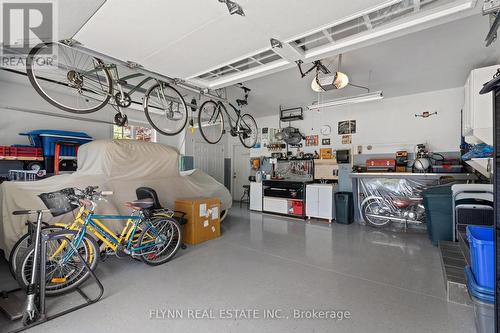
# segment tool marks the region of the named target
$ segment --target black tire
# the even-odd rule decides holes
[[[56,43],[48,42],[50,43],[43,43],[39,44],[32,49],[28,55],[26,61],[26,65],[27,75],[30,82],[39,95],[52,105],[58,108],[67,112],[78,114],[86,114],[95,112],[101,109],[108,104],[110,98],[111,98],[113,90],[113,85],[110,73],[106,68],[102,69],[106,77],[108,82],[107,93],[107,97],[98,105],[92,108],[84,110],[76,110],[68,107],[55,101],[47,95],[39,85],[34,73],[33,72],[33,61],[37,53],[45,47],[52,45]],[[99,64],[104,65],[103,61],[97,58],[94,58]],[[61,82],[56,84],[67,85],[67,84]]]
[[[156,219],[148,226],[142,232],[137,243],[137,247],[144,246],[148,241],[147,236],[150,240],[151,235],[147,233],[153,228],[159,231],[159,233],[166,236],[167,246],[159,251],[159,255],[154,253],[140,255],[143,262],[151,266],[155,266],[163,264],[171,260],[178,251],[182,244],[182,229],[176,220],[172,218],[162,218],[160,219]]]
[[[30,234],[26,232],[14,245],[10,253],[9,258],[9,269],[12,276],[16,279],[16,270],[17,264],[21,259],[25,252],[29,247],[31,245]],[[63,227],[53,226],[45,226],[47,227],[42,227],[42,231],[48,231],[52,230],[52,232],[59,231],[63,229]]]
[[[152,119],[150,112],[151,107],[148,106],[151,97],[150,95],[156,88],[160,87],[159,82],[150,87],[145,94],[143,101],[143,108],[147,119],[151,126],[157,131],[162,134],[167,136],[171,136],[179,134],[186,126],[188,118],[188,112],[186,104],[184,99],[177,89],[170,85],[163,82],[164,85],[175,92],[182,103],[185,112],[185,116],[183,121],[183,125],[176,131],[171,132],[167,132],[159,128]]]
[[[241,133],[239,134],[239,138],[242,144],[247,148],[253,148],[257,142],[258,134],[258,129],[257,124],[255,120],[252,116],[248,114],[244,114],[239,118],[237,128],[239,124],[240,130],[241,128],[241,123],[243,123],[243,126],[249,126],[245,124],[253,123],[251,124],[255,125],[255,130],[256,131],[255,135],[255,139],[254,139],[252,144],[251,145],[245,142],[244,138],[242,137],[246,134],[245,133]]]
[[[210,100],[208,100],[203,103],[200,107],[198,113],[198,124],[200,132],[200,133],[206,142],[211,144],[215,144],[219,142],[221,140],[224,133],[224,112],[228,113],[225,107],[222,103],[218,103],[214,101]],[[213,140],[214,139],[209,139],[207,134],[205,133],[204,132],[202,125],[202,110],[205,110],[203,109],[209,105],[213,105],[217,113],[214,119],[221,117],[222,125],[222,130],[220,134],[217,139]],[[223,110],[220,109],[223,108]]]
[[[83,264],[81,268],[76,276],[74,276],[68,281],[61,282],[62,284],[54,286],[47,284],[46,287],[46,296],[54,296],[67,293],[73,290],[87,280],[91,276],[90,272],[85,269]],[[16,272],[16,280],[22,288],[26,288],[28,286],[32,271],[31,268],[34,249],[34,243],[27,250],[17,267]],[[80,248],[84,248],[86,252],[82,255],[89,265],[91,270],[95,270],[99,261],[99,248],[94,238],[89,235],[85,235],[80,245]],[[65,237],[74,237],[77,233],[76,231],[66,230],[52,233],[48,241],[56,241],[61,242],[65,240]],[[50,281],[57,284],[59,281]],[[50,265],[50,259],[46,264]],[[73,254],[76,259],[77,255]],[[51,266],[48,265],[49,271]],[[49,274],[48,270],[45,275]]]
[[[364,221],[370,226],[379,228],[387,225],[392,221],[389,219],[384,219],[383,217],[377,218],[373,218],[368,216],[369,212],[374,206],[376,207],[380,207],[380,203],[378,199],[370,199],[363,203],[361,209],[361,214]],[[382,200],[384,199],[379,199]]]

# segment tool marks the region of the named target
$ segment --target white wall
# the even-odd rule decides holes
[[[393,153],[398,149],[413,150],[413,146],[419,143],[426,143],[430,150],[437,152],[454,152],[459,151],[460,137],[460,112],[463,105],[464,91],[462,87],[391,98],[365,103],[335,107],[325,108],[320,111],[310,111],[304,108],[305,120],[292,122],[291,125],[300,129],[303,134],[308,135],[318,134],[321,143],[321,138],[331,137],[331,146],[335,149],[346,149],[352,146],[356,151],[358,145],[363,145],[363,153]],[[357,133],[353,134],[351,146],[341,144],[341,136],[337,134],[338,122],[345,120],[357,120]],[[258,128],[269,127],[278,128],[278,106],[276,106],[276,114],[257,118]],[[425,111],[438,111],[437,115],[426,118],[415,117],[415,114],[420,114]],[[333,132],[327,136],[322,136],[320,130],[322,125],[330,125]],[[310,152],[320,147],[304,147],[304,151]],[[365,145],[373,145],[373,150],[367,151]],[[283,128],[289,124],[283,123]]]

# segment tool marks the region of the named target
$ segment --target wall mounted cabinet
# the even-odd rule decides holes
[[[467,142],[472,143],[477,143],[482,142],[493,145],[493,102],[491,93],[484,95],[480,95],[479,92],[485,83],[491,80],[499,67],[497,65],[488,67],[476,69],[472,71],[466,81],[465,88],[462,124],[462,130]]]

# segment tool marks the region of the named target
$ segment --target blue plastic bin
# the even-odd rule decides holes
[[[478,285],[473,275],[471,268],[468,265],[465,269],[465,273],[468,291],[473,303],[476,331],[479,333],[495,333],[494,318],[494,290],[485,288]]]
[[[492,227],[488,227],[468,225],[466,230],[470,249],[470,254],[471,268],[475,279],[478,285],[484,288],[493,289],[495,284],[494,279],[495,264],[494,263],[494,232]]]
[[[80,145],[87,143],[93,140],[89,135],[83,132],[79,132],[58,130],[36,130],[25,133],[21,133],[19,134],[29,136],[31,142],[33,146],[43,148],[43,152],[44,156],[54,156],[55,143],[62,141],[76,143]],[[76,156],[75,148],[71,146],[61,146],[61,156]]]

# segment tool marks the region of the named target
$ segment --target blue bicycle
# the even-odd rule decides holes
[[[154,204],[153,198],[124,203],[133,210],[131,215],[98,215],[94,213],[98,202],[113,193],[108,191],[97,191],[97,187],[91,186],[83,190],[69,188],[59,191],[40,195],[47,207],[53,211],[68,212],[78,207],[78,212],[73,222],[66,226],[66,230],[71,231],[69,240],[55,237],[49,240],[47,244],[46,293],[52,295],[68,292],[74,289],[89,277],[90,273],[82,274],[81,265],[75,264],[75,248],[79,250],[93,271],[97,265],[97,257],[100,252],[101,257],[111,253],[119,257],[129,256],[140,259],[147,264],[155,266],[166,263],[174,257],[182,243],[182,233],[180,225],[173,217],[174,212],[167,209],[151,210]],[[18,282],[23,286],[29,286],[33,269],[33,259],[35,255],[35,247],[33,246],[25,251],[18,265],[16,274]],[[110,220],[128,220],[120,234],[116,234],[102,223],[103,219]],[[104,250],[100,251],[95,239],[99,241]]]

